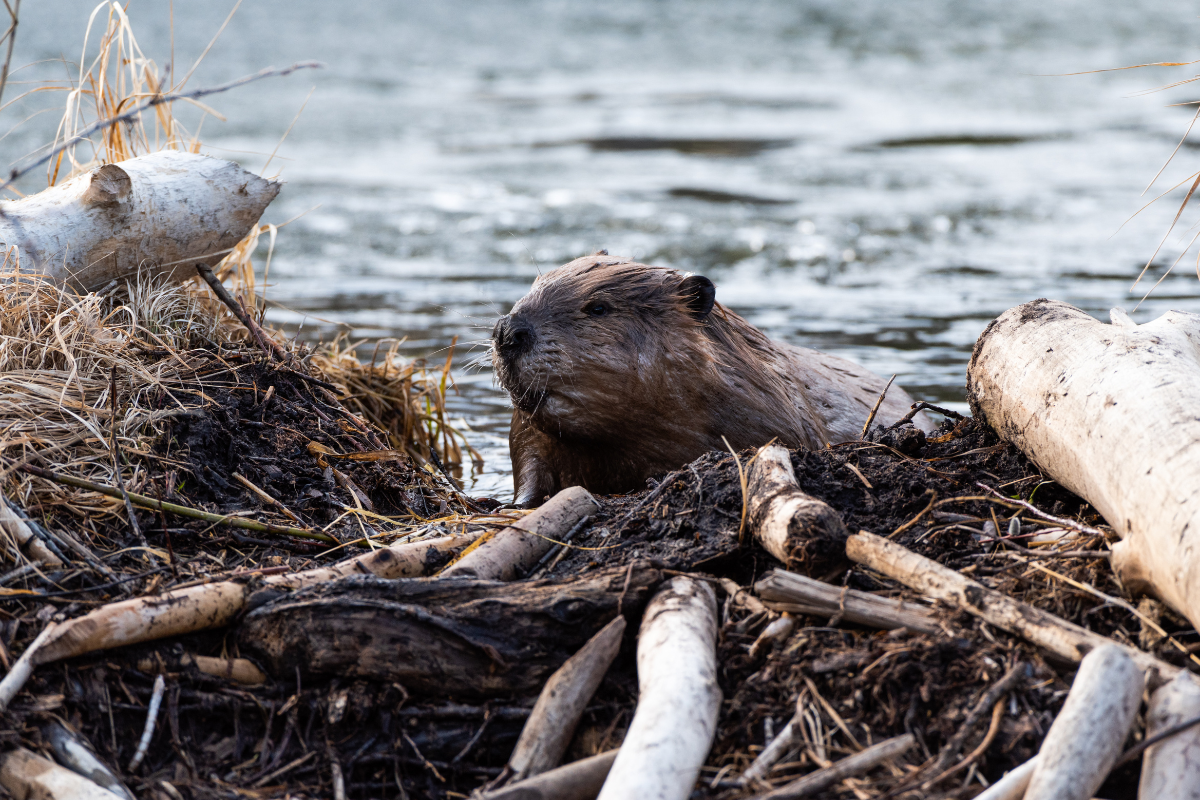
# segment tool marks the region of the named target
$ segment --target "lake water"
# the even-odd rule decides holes
[[[1061,75],[1153,61],[1196,58],[1200,18],[1179,3],[906,0],[793,2],[406,2],[339,4],[309,0],[246,0],[189,85],[209,85],[273,65],[318,58],[327,68],[257,83],[208,101],[229,119],[204,122],[205,151],[260,169],[308,95],[306,108],[270,168],[288,182],[265,219],[279,223],[304,213],[280,234],[270,273],[271,320],[307,338],[331,337],[342,323],[357,337],[406,337],[405,354],[442,358],[455,336],[459,366],[477,354],[495,319],[523,294],[538,272],[597,249],[709,275],[723,301],[777,338],[846,355],[897,381],[918,397],[961,407],[965,365],[978,332],[1001,310],[1036,297],[1060,298],[1104,318],[1111,306],[1135,307],[1131,282],[1168,227],[1181,190],[1133,218],[1144,202],[1197,168],[1190,144],[1150,195],[1139,196],[1183,135],[1194,108],[1169,106],[1200,97],[1200,85],[1145,95],[1144,90],[1194,74],[1190,68]],[[478,493],[510,491],[506,442],[509,406],[486,371],[458,371],[453,408],[488,461],[470,485]],[[14,63],[48,60],[16,74],[16,79],[62,78],[62,58],[76,61],[91,1],[41,0],[23,5]],[[219,27],[232,2],[175,3],[175,60],[182,73]],[[133,0],[129,9],[144,52],[164,64],[171,60],[170,5]],[[1200,284],[1187,259],[1133,316],[1143,322],[1169,307],[1196,310]],[[52,137],[57,116],[47,112],[23,124],[0,143],[6,164]],[[10,107],[4,128],[63,97],[44,93]],[[1174,238],[1151,274],[1156,279],[1180,248]]]

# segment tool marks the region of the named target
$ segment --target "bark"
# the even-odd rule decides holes
[[[167,592],[159,596],[136,598],[103,606],[85,615],[60,624],[51,641],[38,652],[35,663],[45,663],[97,650],[137,643],[227,625],[243,610],[254,586],[243,581],[221,581]],[[466,546],[473,538],[458,536],[395,545],[328,567],[287,575],[273,576],[262,580],[267,585],[284,588],[296,588],[355,574],[370,574],[384,578],[420,575],[448,551]]]
[[[57,282],[84,291],[98,290],[112,281],[131,279],[141,273],[177,282],[194,276],[196,262],[215,265],[255,226],[266,207],[276,196],[282,184],[249,173],[235,163],[179,151],[167,150],[103,166],[30,197],[4,204],[0,223],[0,245],[19,249],[21,270],[41,272]]]
[[[253,662],[243,658],[222,658],[194,655],[185,653],[177,658],[163,659],[160,653],[153,658],[142,659],[138,663],[138,670],[150,674],[160,674],[168,670],[183,670],[194,668],[201,673],[221,678],[245,685],[260,685],[266,681],[266,676]]]
[[[773,444],[759,450],[749,469],[747,480],[747,509],[750,528],[766,550],[778,559],[789,569],[795,569],[810,574],[822,574],[844,562],[844,543],[849,534],[838,512],[823,502],[804,493],[797,483],[788,450],[783,445]]]
[[[769,602],[774,610],[825,617],[836,617],[849,622],[889,630],[902,627],[928,634],[939,634],[936,616],[929,608],[901,600],[880,597],[870,593],[836,586],[781,570],[772,570],[755,584],[755,591],[760,598]]]
[[[612,750],[565,765],[533,777],[481,795],[479,800],[594,800],[599,792],[619,751]]]
[[[1144,754],[1138,793],[1139,800],[1200,800],[1200,726],[1193,726],[1147,748]],[[1173,727],[1200,717],[1200,684],[1194,676],[1182,671],[1174,680],[1154,692],[1150,699],[1147,717],[1146,734],[1147,738]]]
[[[721,696],[716,677],[716,601],[714,591],[704,582],[682,576],[671,579],[655,596],[647,608],[639,631],[638,651],[639,701],[619,753],[600,793],[599,800],[686,800],[691,794],[715,734]]]
[[[268,588],[255,595],[238,633],[242,654],[252,656],[274,676],[337,676],[343,679],[364,678],[399,682],[411,691],[482,698],[538,692],[544,681],[600,629],[621,613],[637,613],[661,577],[655,569],[633,566],[593,572],[570,580],[506,583],[445,579],[380,580],[375,578],[349,578],[287,594]]]
[[[886,740],[845,758],[828,767],[816,771],[772,791],[757,796],[752,800],[790,800],[815,794],[836,784],[846,778],[862,774],[884,762],[904,754],[915,742],[915,737],[911,734],[906,734]]]
[[[618,616],[596,634],[547,681],[522,731],[508,763],[512,781],[518,781],[540,774],[557,766],[570,743],[582,714],[619,651],[626,624],[624,617]]]
[[[862,564],[929,596],[965,610],[989,623],[1025,639],[1068,661],[1079,662],[1091,651],[1107,645],[1118,646],[1130,656],[1140,669],[1149,673],[1151,684],[1158,685],[1172,679],[1181,669],[1136,648],[1117,644],[1112,640],[989,588],[885,538],[861,531],[847,540],[847,554],[851,560]]]
[[[1153,593],[1200,626],[1200,467],[1195,453],[1200,445],[1200,418],[1194,411],[1200,396],[1200,316],[1172,310],[1150,323],[1135,325],[1114,309],[1113,324],[1105,324],[1066,304],[1040,299],[1009,310],[988,326],[976,345],[968,372],[968,396],[975,414],[1030,457],[1048,476],[1094,505],[1123,540],[1113,547],[1113,565],[1125,586]]]
[[[69,729],[57,719],[52,719],[41,727],[43,737],[50,746],[58,763],[105,789],[127,800],[137,800],[114,773],[96,757],[91,746],[82,739],[81,735]]]
[[[0,784],[17,800],[124,800],[120,796],[101,787],[84,777],[22,747],[18,747],[0,756]]]
[[[1107,645],[1090,653],[1083,659],[1065,703],[1046,736],[1038,755],[1038,761],[1025,794],[1025,800],[1088,800],[1102,784],[1120,754],[1140,705],[1144,682],[1143,673],[1123,649],[1115,645]]]
[[[542,556],[582,518],[597,511],[599,505],[584,488],[576,486],[561,491],[538,509],[486,539],[441,573],[442,578],[470,578],[488,580],[513,580],[527,574],[535,568]]]

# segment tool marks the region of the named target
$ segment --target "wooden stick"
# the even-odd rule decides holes
[[[1013,687],[1017,685],[1025,676],[1027,669],[1025,663],[1018,662],[999,680],[988,689],[979,699],[955,734],[939,751],[934,761],[923,773],[936,776],[921,787],[926,792],[944,777],[943,772],[951,765],[975,727],[996,704],[1003,700]]]
[[[135,504],[153,510],[160,510],[178,515],[223,525],[266,533],[272,533],[325,542],[334,545],[341,545],[337,539],[327,534],[288,526],[280,526],[227,515],[214,514],[129,492],[128,499]],[[23,465],[23,470],[39,477],[59,483],[95,492],[118,499],[123,499],[123,495],[118,489],[71,476],[62,475],[31,465]]]
[[[93,749],[79,733],[69,729],[56,718],[52,718],[40,727],[44,740],[50,745],[56,761],[76,773],[85,777],[105,789],[127,800],[137,800],[134,796],[114,773],[94,755]]]
[[[45,644],[54,634],[59,627],[58,623],[51,622],[44,628],[13,665],[11,670],[0,682],[0,712],[3,712],[31,675],[35,664],[40,662],[35,659]]]
[[[13,510],[9,506],[6,498],[0,493],[0,533],[6,534],[11,537],[15,546],[28,551],[26,555],[31,561],[40,563],[49,567],[59,567],[64,563],[56,554],[51,551],[33,531],[27,522]]]
[[[547,681],[525,725],[505,769],[510,775],[506,781],[519,781],[545,772],[558,765],[570,742],[582,714],[619,651],[626,624],[624,616],[618,616],[596,634]]]
[[[1037,757],[1035,756],[1007,773],[983,792],[976,796],[974,800],[1022,800],[1030,779],[1037,764]]]
[[[929,596],[962,609],[993,625],[1017,635],[1069,661],[1078,663],[1091,651],[1106,645],[1120,646],[1147,675],[1154,687],[1172,679],[1181,669],[1134,647],[1126,646],[989,588],[885,538],[863,531],[847,539],[847,554],[849,558]]]
[[[0,783],[12,797],[42,800],[123,800],[123,798],[101,787],[84,777],[22,747],[18,747],[0,756]]]
[[[826,768],[818,770],[772,791],[755,796],[752,800],[791,800],[808,796],[822,791],[849,777],[857,776],[884,762],[891,760],[903,754],[915,744],[915,737],[911,734],[906,734],[881,742],[840,760]]]
[[[36,663],[45,663],[98,650],[157,639],[226,625],[241,612],[252,589],[251,584],[235,581],[222,581],[170,591],[156,597],[140,597],[106,605],[59,625],[51,641],[38,653]],[[457,536],[392,545],[334,565],[286,575],[274,575],[263,580],[265,584],[291,588],[298,588],[354,574],[370,574],[384,578],[413,577],[424,575],[429,558],[469,545],[474,536]]]
[[[214,274],[210,266],[203,263],[196,263],[196,271],[209,286],[221,302],[229,308],[248,331],[256,343],[269,357],[273,357],[284,363],[289,363],[288,353],[271,337],[265,333],[252,316],[248,314],[243,305],[232,297],[221,281]]]
[[[772,570],[755,584],[755,593],[775,610],[826,617],[835,617],[854,623],[888,630],[904,628],[932,635],[941,633],[935,613],[927,607],[851,589],[838,587],[797,574],[781,570]]]
[[[639,698],[637,708],[618,755],[597,800],[630,800],[634,798],[653,798],[657,800],[686,800],[691,794],[712,743],[722,696],[716,680],[716,598],[706,582],[680,576],[669,581],[648,604],[639,633],[638,652]]]
[[[1082,661],[1064,706],[1049,730],[1038,754],[1038,761],[1025,794],[1025,800],[1089,800],[1104,781],[1121,751],[1140,705],[1143,686],[1143,672],[1122,648],[1116,645],[1106,645],[1091,652]]]
[[[607,752],[576,761],[522,781],[510,784],[500,789],[483,793],[478,800],[595,800],[619,752],[614,749]]]
[[[803,710],[798,696],[794,715],[781,731],[771,740],[738,779],[738,783],[743,787],[751,786],[756,782],[765,779],[774,765],[790,751],[794,745],[802,741],[801,728],[803,721]]]
[[[778,444],[771,444],[759,450],[750,467],[747,482],[747,506],[750,528],[765,549],[790,569],[799,569],[809,573],[827,571],[830,566],[843,562],[842,552],[848,532],[838,513],[825,503],[802,492],[796,480],[788,449]]]
[[[465,578],[508,581],[524,576],[534,568],[545,553],[555,544],[583,517],[595,513],[599,506],[589,493],[581,487],[576,486],[561,491],[538,509],[489,537],[481,538],[478,546],[468,551],[458,560],[439,574],[440,578]]]
[[[1162,800],[1186,800],[1197,797],[1200,780],[1200,727],[1193,726],[1147,748],[1143,757],[1138,793],[1139,798]],[[1170,682],[1153,693],[1150,699],[1146,721],[1146,736],[1148,740],[1160,733],[1200,717],[1200,683],[1188,673],[1182,672]]]

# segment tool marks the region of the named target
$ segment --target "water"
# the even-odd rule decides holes
[[[259,83],[211,100],[229,122],[205,121],[206,151],[260,169],[308,94],[313,95],[267,174],[280,170],[288,184],[265,218],[278,223],[304,214],[282,231],[270,271],[271,320],[314,340],[348,326],[354,337],[406,337],[405,354],[442,358],[455,336],[459,366],[541,270],[598,249],[709,275],[724,302],[777,338],[846,355],[898,381],[916,396],[961,407],[965,365],[978,332],[1003,309],[1043,295],[1064,300],[1104,318],[1109,307],[1137,305],[1129,285],[1168,227],[1181,189],[1137,217],[1141,192],[1174,148],[1194,109],[1168,106],[1200,95],[1186,86],[1147,96],[1140,91],[1189,76],[1186,68],[1038,77],[1195,56],[1200,19],[1169,2],[862,2],[547,2],[333,4],[314,0],[247,0],[190,84],[197,87],[300,59],[322,59],[327,69]],[[508,491],[507,402],[485,371],[460,371],[453,408],[488,461],[471,486],[478,493]],[[90,1],[44,0],[25,7],[14,61],[76,57]],[[231,3],[178,3],[174,11],[177,73],[184,70],[219,26]],[[134,0],[129,9],[144,50],[163,64],[170,58],[168,5]],[[1196,310],[1199,283],[1186,262],[1133,316],[1141,322],[1170,307]],[[8,162],[50,137],[56,118],[45,113],[0,142]],[[1158,186],[1164,191],[1195,167],[1190,144]],[[9,121],[61,100],[45,93],[9,109]],[[17,77],[62,77],[62,64],[47,63]],[[1174,239],[1151,277],[1179,252]]]

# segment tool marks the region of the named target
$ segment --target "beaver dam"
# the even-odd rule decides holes
[[[971,797],[1036,755],[1070,690],[1078,662],[1029,632],[1072,624],[1131,649],[1168,672],[1196,661],[1197,633],[1164,605],[1128,596],[1109,568],[1110,531],[1093,508],[1046,477],[1024,456],[971,418],[949,419],[930,437],[906,424],[818,451],[712,452],[631,495],[602,497],[565,493],[531,514],[462,493],[450,471],[464,449],[437,414],[440,378],[390,358],[364,365],[338,348],[315,352],[259,328],[248,331],[200,284],[83,297],[28,276],[12,276],[0,297],[0,470],[6,538],[0,658],[11,678],[32,664],[26,683],[5,690],[5,784],[14,787],[15,753],[72,763],[63,741],[81,741],[111,773],[112,792],[140,797],[464,797],[484,789],[496,797],[593,797],[613,759],[586,759],[621,748],[639,704],[638,631],[650,600],[689,579],[715,600],[716,729],[692,797]],[[826,513],[780,561],[763,548],[772,500],[760,502],[770,457]],[[606,650],[572,714],[534,711],[544,685],[574,653],[602,638]],[[906,559],[935,562],[972,589],[963,603],[900,583],[889,566]],[[1136,748],[1098,791],[1102,798],[1134,797],[1143,755]],[[559,764],[584,764],[566,788],[521,790],[522,781]],[[467,561],[513,533],[534,543],[510,562]],[[994,614],[995,596],[1040,609],[1015,627]],[[529,726],[550,730],[554,746],[529,747]],[[1135,748],[1146,726],[1140,718],[1124,748]],[[811,773],[814,784],[767,794]],[[837,767],[866,750],[856,770]]]

